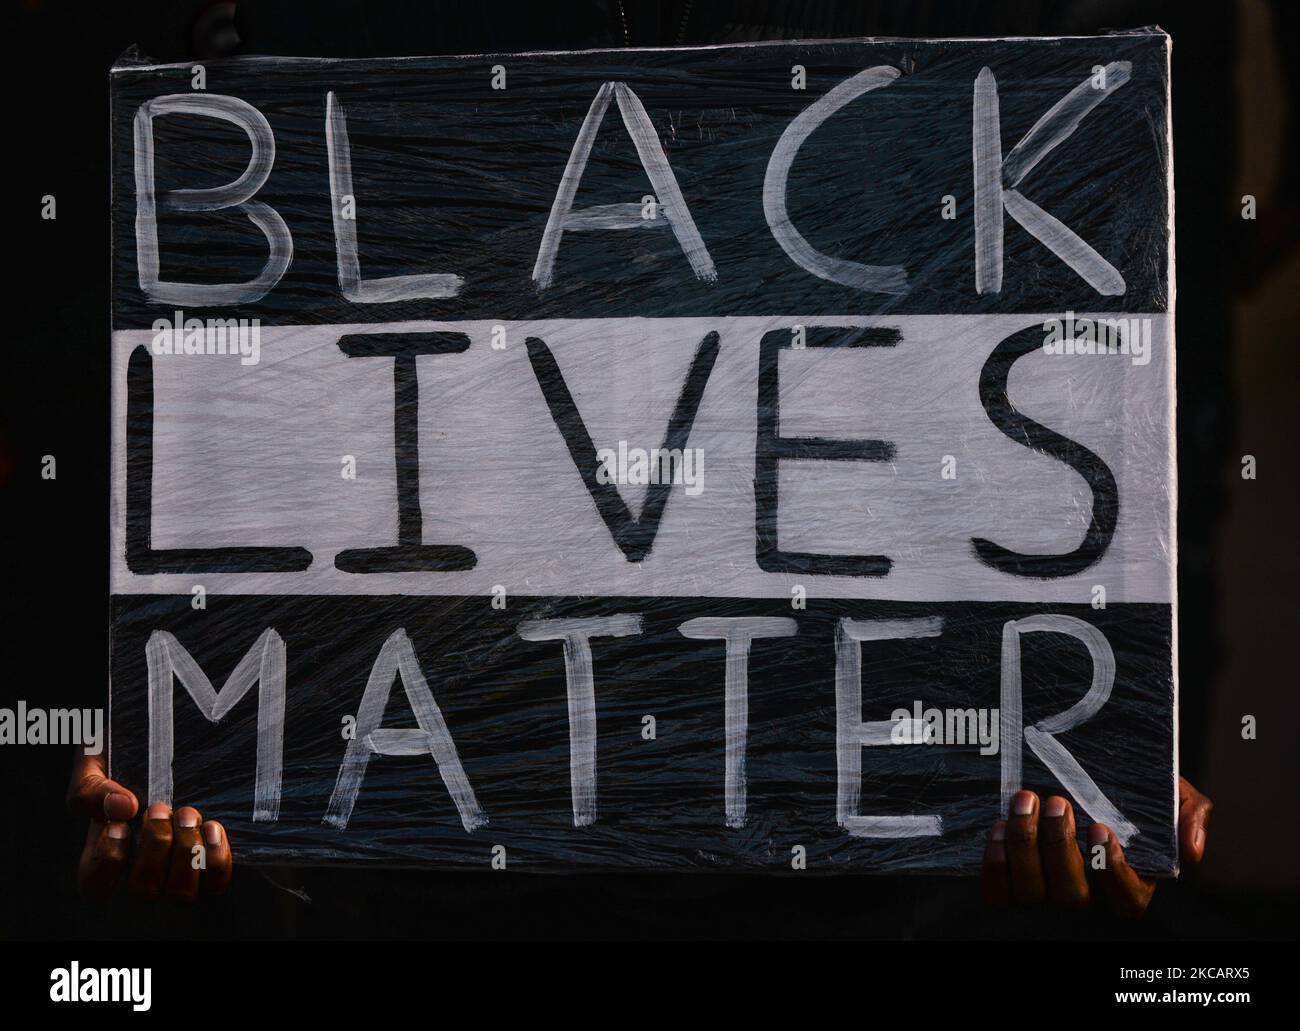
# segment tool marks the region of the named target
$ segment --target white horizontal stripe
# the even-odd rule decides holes
[[[483,595],[499,584],[518,595],[789,597],[792,584],[804,584],[812,597],[932,601],[971,600],[1090,602],[1093,584],[1105,585],[1108,602],[1171,602],[1173,581],[1172,346],[1168,317],[1150,314],[1152,357],[1142,366],[1123,356],[1026,355],[1011,371],[1009,394],[1020,412],[1098,453],[1114,473],[1121,497],[1118,529],[1107,553],[1092,569],[1057,581],[1030,580],[989,569],[972,553],[972,536],[1024,553],[1068,552],[1078,545],[1090,518],[1090,494],[1081,477],[1063,463],[1024,448],[999,432],[979,405],[979,371],[998,341],[1051,315],[903,315],[896,318],[760,317],[505,322],[507,347],[492,349],[493,321],[262,328],[258,365],[227,356],[155,356],[153,544],[158,549],[291,544],[310,549],[315,561],[302,573],[137,576],[124,565],[126,359],[153,334],[126,330],[113,335],[113,593],[188,593],[197,582],[216,593]],[[549,345],[597,447],[659,447],[695,350],[709,331],[719,331],[722,345],[688,442],[703,453],[703,491],[694,497],[674,485],[652,552],[642,563],[630,563],[612,540],[560,436],[524,350],[527,336]],[[755,562],[755,443],[759,340],[766,331],[798,325],[892,326],[903,334],[897,347],[787,351],[781,356],[781,433],[892,440],[898,452],[892,463],[782,462],[779,530],[782,548],[888,555],[894,569],[883,579],[764,573]],[[468,333],[467,352],[419,358],[421,485],[425,543],[468,546],[479,560],[469,572],[357,575],[333,568],[339,550],[396,543],[392,359],[345,357],[335,344],[343,334],[440,331]],[[643,487],[621,487],[634,515],[639,514]],[[340,476],[344,455],[356,456],[357,480]],[[940,476],[945,455],[956,459],[956,480]]]

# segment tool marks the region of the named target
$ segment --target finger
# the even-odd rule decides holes
[[[200,861],[207,862],[200,834],[202,819],[200,813],[192,807],[183,807],[175,813],[170,866],[166,884],[165,893],[168,898],[180,902],[191,902],[198,897],[201,871]]]
[[[173,842],[172,815],[170,808],[162,803],[153,803],[146,812],[137,846],[135,859],[128,881],[128,891],[138,898],[157,899],[162,893],[166,884],[171,858]]]
[[[1113,833],[1104,824],[1094,824],[1089,831],[1089,846],[1102,846],[1104,850],[1104,864],[1102,868],[1094,870],[1094,886],[1110,911],[1123,918],[1136,919],[1145,912],[1154,892],[1154,883],[1140,877],[1128,864],[1121,845]]]
[[[1183,778],[1180,778],[1179,835],[1181,857],[1194,864],[1200,862],[1204,856],[1209,826],[1213,810],[1213,802]]]
[[[201,892],[205,895],[223,895],[229,888],[233,871],[233,856],[224,827],[216,821],[207,821],[202,824],[202,837],[206,850],[206,868],[201,871]]]
[[[1076,824],[1072,807],[1067,800],[1059,796],[1051,796],[1042,805],[1039,822],[1039,852],[1050,901],[1058,908],[1069,910],[1082,909],[1090,904],[1090,892],[1084,862],[1076,838]]]
[[[82,752],[75,763],[66,798],[69,808],[92,819],[116,821],[129,821],[135,817],[138,807],[134,794],[106,776],[106,766],[103,755],[93,755]]]
[[[1005,909],[1009,904],[1009,880],[1005,844],[1006,822],[998,820],[990,831],[987,839],[981,875],[981,889],[986,904],[995,909]]]
[[[1007,824],[1005,844],[1009,873],[1011,898],[1018,905],[1026,906],[1039,904],[1047,897],[1038,846],[1039,801],[1034,793],[1022,790],[1013,795]]]
[[[100,901],[107,899],[114,889],[128,858],[130,830],[127,822],[92,820],[88,828],[86,841],[78,867],[78,888],[82,897],[89,900]]]

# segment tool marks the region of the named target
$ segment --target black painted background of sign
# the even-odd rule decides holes
[[[890,41],[388,61],[230,60],[207,63],[207,92],[245,99],[268,117],[278,148],[270,179],[255,198],[279,210],[293,235],[294,260],[280,284],[258,303],[215,309],[186,308],[187,315],[258,317],[266,324],[341,323],[406,319],[981,312],[1092,310],[1167,311],[1166,37],[1150,33],[1080,39],[995,41]],[[602,82],[626,81],[644,103],[718,272],[715,285],[695,279],[671,231],[568,232],[561,243],[554,284],[539,295],[530,279],[541,235],[578,129]],[[1082,236],[1125,276],[1127,293],[1105,299],[1007,215],[1003,292],[979,296],[974,289],[971,131],[973,80],[986,64],[998,79],[1004,154],[1058,100],[1090,75],[1095,64],[1132,61],[1132,79],[1089,114],[1075,134],[1028,175],[1022,192]],[[792,119],[838,83],[875,64],[900,68],[900,79],[853,101],[807,140],[791,171],[789,197],[792,221],[815,248],[840,259],[907,267],[912,289],[902,297],[865,293],[819,279],[795,265],[774,241],[762,214],[762,182],[774,144]],[[142,101],[191,90],[191,65],[114,73],[112,81],[114,328],[143,328],[172,308],[145,303],[136,271],[132,121]],[[362,277],[454,271],[467,281],[456,299],[355,305],[342,299],[336,276],[324,122],[326,91],[336,91],[348,114]],[[218,282],[252,279],[266,259],[265,239],[241,213],[221,212],[197,216],[159,215],[162,278]],[[248,143],[240,129],[211,119],[169,115],[155,120],[157,190],[216,187],[234,181],[248,164]],[[639,201],[651,188],[615,106],[610,106],[574,206]],[[508,89],[490,89],[491,67],[506,66]],[[795,63],[807,67],[807,90],[790,88]],[[957,218],[939,218],[944,195],[956,198]]]
[[[1145,872],[1170,873],[1175,863],[1172,795],[1173,709],[1168,605],[1120,604],[1099,611],[1080,604],[813,602],[805,613],[780,600],[514,598],[503,613],[483,598],[209,596],[206,611],[193,611],[189,597],[115,597],[111,763],[117,780],[144,787],[148,739],[145,643],[153,629],[169,630],[189,650],[217,690],[267,625],[285,639],[288,666],[283,794],[278,824],[251,823],[256,743],[257,685],[219,725],[206,722],[180,684],[175,683],[175,797],[226,824],[240,861],[318,861],[487,866],[492,845],[505,844],[512,868],[563,870],[584,867],[723,867],[789,870],[792,845],[806,846],[810,871],[976,870],[986,833],[998,814],[999,755],[980,756],[976,746],[872,746],[863,750],[862,814],[940,814],[945,836],[908,841],[852,839],[836,823],[834,628],[836,620],[943,616],[942,637],[862,644],[863,719],[880,721],[917,700],[939,707],[999,707],[1001,630],[1006,620],[1055,611],[1088,621],[1104,632],[1118,660],[1114,691],[1099,715],[1059,738],[1140,833],[1126,851],[1132,865]],[[372,757],[350,824],[342,831],[321,824],[345,749],[343,718],[354,713],[383,640],[405,627],[489,824],[466,834],[431,758]],[[589,828],[572,827],[566,690],[561,644],[523,642],[514,630],[525,619],[604,615],[642,613],[641,636],[594,639],[599,819]],[[800,626],[796,637],[755,641],[749,667],[748,825],[735,831],[724,826],[724,644],[682,638],[676,628],[689,617],[744,615],[793,616]],[[1092,670],[1083,644],[1061,635],[1035,633],[1022,636],[1026,723],[1066,710],[1087,690]],[[1045,794],[1062,790],[1026,746],[1023,784]],[[384,727],[415,726],[399,680],[393,687]],[[657,740],[640,737],[644,714],[656,716]]]

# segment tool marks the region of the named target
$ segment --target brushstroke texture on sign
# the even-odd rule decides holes
[[[511,869],[658,868],[786,869],[799,845],[811,871],[969,871],[979,866],[984,834],[1019,786],[1073,797],[1081,821],[1110,824],[1141,871],[1176,873],[1175,489],[1168,37],[1148,30],[1093,38],[806,43],[393,60],[234,59],[206,65],[206,90],[191,89],[191,68],[126,61],[113,70],[112,772],[150,798],[188,803],[226,824],[241,860],[487,866],[500,845]]]

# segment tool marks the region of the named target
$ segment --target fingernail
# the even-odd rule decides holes
[[[165,820],[170,819],[170,810],[168,806],[163,803],[154,803],[148,808],[147,816],[149,820]]]
[[[118,822],[112,822],[107,825],[106,833],[109,838],[117,840],[123,840],[129,835],[129,828],[126,823]]]
[[[1063,816],[1065,812],[1066,804],[1064,799],[1058,796],[1053,796],[1046,801],[1043,808],[1043,816],[1050,818],[1059,818]]]
[[[218,846],[221,841],[221,829],[220,825],[214,822],[209,822],[205,828],[205,837],[208,845],[212,847]]]
[[[189,829],[199,826],[198,814],[195,810],[187,808],[181,811],[178,817],[178,823],[183,828]]]
[[[1022,791],[1017,793],[1013,801],[1013,811],[1016,816],[1027,816],[1033,813],[1034,797],[1033,793],[1026,791]]]
[[[1004,821],[998,821],[993,827],[991,837],[993,841],[1005,841],[1006,825]]]
[[[1098,824],[1094,824],[1089,828],[1088,837],[1090,845],[1105,845],[1109,840],[1109,833],[1105,827]]]
[[[106,817],[111,821],[129,819],[131,814],[132,806],[130,798],[122,793],[112,792],[105,796],[103,806]]]
[[[1199,855],[1203,854],[1205,845],[1206,836],[1204,830],[1198,829],[1195,835],[1194,842],[1194,846],[1196,851]]]

